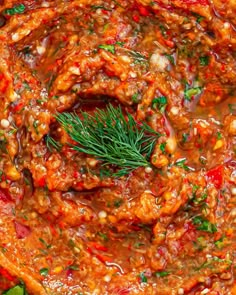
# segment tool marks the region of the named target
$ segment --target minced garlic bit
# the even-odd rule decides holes
[[[6,119],[2,119],[0,123],[1,123],[1,127],[5,129],[6,129],[10,126],[10,122]]]

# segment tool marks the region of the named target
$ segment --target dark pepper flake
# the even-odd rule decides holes
[[[4,26],[6,23],[6,18],[2,15],[0,15],[0,28]],[[1,1],[0,4],[1,6]]]

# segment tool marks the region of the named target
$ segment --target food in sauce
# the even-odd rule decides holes
[[[80,0],[62,1],[2,0],[0,4],[0,190],[0,290],[3,294],[56,295],[117,295],[135,294],[156,295],[232,295],[236,295],[236,207],[236,2],[220,0],[147,0]]]

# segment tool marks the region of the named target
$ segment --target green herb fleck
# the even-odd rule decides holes
[[[132,102],[137,103],[138,103],[138,98],[139,94],[138,93],[134,93],[136,94],[133,94],[131,98]]]
[[[39,241],[48,249],[52,247],[52,245],[51,244],[47,244],[45,240],[41,238],[39,238]]]
[[[19,284],[21,285],[17,285],[11,288],[6,291],[5,291],[1,294],[6,295],[28,295],[28,294],[24,286],[25,285]]]
[[[224,243],[225,235],[222,235],[222,237],[216,241],[214,242],[215,246],[219,249],[221,249],[226,245]]]
[[[220,266],[220,264],[226,264],[228,269],[232,263],[232,261],[228,259],[223,259],[216,257],[212,257],[212,259],[210,259],[201,264],[201,265],[194,270],[198,271],[202,269],[207,268],[213,269],[215,268],[217,269],[223,266]]]
[[[34,120],[33,125],[34,128],[37,135],[39,134],[38,128],[39,124],[39,121],[38,120]]]
[[[165,54],[165,55],[168,59],[172,65],[175,65],[175,61],[174,57],[170,54]]]
[[[74,270],[79,270],[79,266],[77,265],[71,265],[67,267],[69,268],[67,269]]]
[[[122,47],[124,46],[125,42],[119,41],[117,41],[116,44]]]
[[[69,247],[74,248],[76,246],[75,242],[71,239],[69,239],[68,243]]]
[[[202,165],[206,165],[207,161],[205,157],[201,156],[199,157],[199,161]]]
[[[48,133],[45,138],[46,145],[49,151],[52,152],[53,149],[57,150],[55,151],[60,151],[62,147],[62,144],[57,141],[50,136]]]
[[[8,154],[7,146],[8,142],[5,136],[4,138],[0,140],[0,153],[7,154]]]
[[[168,271],[158,271],[153,274],[157,277],[164,277],[169,275],[171,273]]]
[[[201,194],[198,198],[196,195],[193,200],[193,201],[196,205],[201,203],[207,198],[207,194],[205,193]]]
[[[211,233],[213,233],[217,232],[217,227],[213,224],[204,218],[200,216],[197,216],[193,218],[193,224],[197,226],[196,229],[199,230]]]
[[[191,101],[193,97],[198,95],[201,94],[202,90],[202,88],[200,87],[187,88],[189,87],[187,85],[184,92],[184,97],[186,100]]]
[[[164,25],[162,24],[159,25],[159,26],[161,33],[163,37],[166,37],[166,29]]]
[[[194,13],[193,11],[192,15],[196,17],[196,22],[199,23],[205,18],[197,13]]]
[[[114,45],[106,44],[101,44],[103,45],[99,45],[98,48],[103,49],[107,51],[113,53],[111,54],[115,54],[115,46]]]
[[[139,248],[143,246],[145,246],[145,244],[140,242],[138,242],[134,244],[134,248]]]
[[[31,91],[32,90],[27,81],[23,81],[23,85],[26,90]]]
[[[98,232],[98,234],[101,238],[102,240],[107,241],[109,240],[106,234],[102,233],[103,232]]]
[[[101,10],[111,11],[111,9],[104,7],[106,6],[100,5],[92,5],[91,8],[92,10],[103,9]]]
[[[11,16],[16,14],[20,14],[24,13],[25,9],[25,6],[22,4],[18,4],[20,5],[15,6],[12,8],[5,9],[3,13],[8,15],[12,15]]]
[[[236,103],[232,103],[234,104],[228,104],[229,112],[233,114],[236,114]]]
[[[42,276],[47,276],[49,272],[49,269],[47,268],[41,268],[43,269],[39,269],[41,270],[39,271]]]
[[[122,205],[123,201],[122,199],[116,199],[114,202],[114,207],[118,208]]]
[[[137,64],[146,64],[147,62],[147,60],[146,56],[145,56],[139,52],[138,51],[128,50],[129,54],[134,58],[134,62]]]
[[[147,283],[147,281],[148,281],[146,276],[145,276],[144,272],[141,272],[139,276],[142,283]]]
[[[201,66],[207,66],[209,63],[209,56],[202,56],[200,57],[199,58],[199,62]]]
[[[161,113],[164,113],[165,110],[167,105],[167,98],[164,96],[159,96],[161,97],[154,98],[152,102],[152,108],[154,109],[158,108],[159,109]]]
[[[166,142],[162,142],[164,143],[161,143],[159,147],[162,152],[165,153],[165,148],[167,143]]]
[[[199,237],[198,237],[196,241],[193,241],[193,244],[196,249],[196,250],[201,251],[205,248],[207,247],[207,239],[206,241],[205,237],[201,236]]]
[[[175,165],[182,168],[187,171],[191,170],[190,169],[185,163],[186,161],[185,157],[184,159],[179,160],[175,162]]]
[[[217,140],[222,139],[222,135],[218,130],[217,135]]]
[[[190,134],[189,136],[189,133],[183,133],[182,136],[182,142],[184,143],[188,142]]]

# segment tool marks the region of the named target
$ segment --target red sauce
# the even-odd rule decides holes
[[[20,1],[0,1],[0,27],[0,150],[0,292],[26,288],[29,295],[64,294],[89,294],[202,295],[236,295],[235,265],[236,143],[236,108],[235,17],[236,9],[234,1],[213,0],[157,1],[134,0],[78,1]],[[108,172],[118,170],[117,165],[104,166],[96,157],[72,149],[74,142],[55,118],[58,113],[75,113],[82,119],[81,111],[94,115],[97,109],[105,109],[110,104],[121,109],[126,118],[128,113],[134,117],[140,130],[144,122],[161,135],[156,140],[147,167],[140,167],[120,178],[111,176]]]

